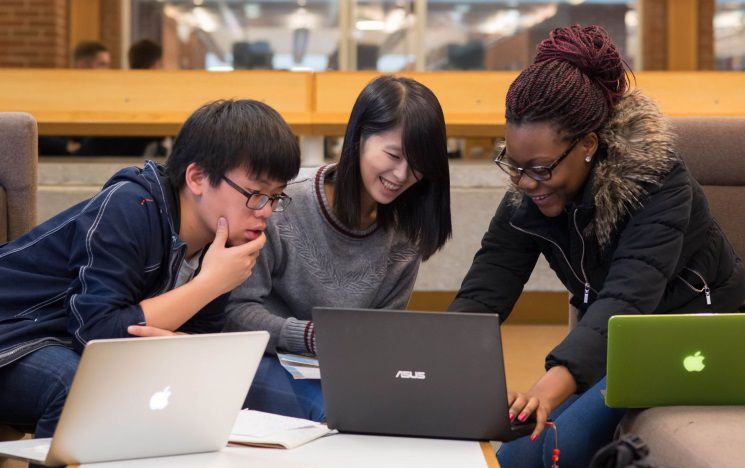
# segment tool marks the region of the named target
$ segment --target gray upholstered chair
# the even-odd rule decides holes
[[[0,245],[19,236],[31,229],[36,223],[36,201],[38,157],[37,152],[37,125],[33,117],[24,113],[0,113]],[[24,437],[24,434],[9,427],[0,425],[0,440],[14,440]],[[26,466],[25,463],[0,458],[0,468],[13,468]]]
[[[711,211],[724,230],[740,258],[745,259],[745,187],[745,118],[733,117],[690,117],[671,119],[673,129],[677,136],[676,146],[679,153],[687,163],[688,168],[696,180],[703,186]]]
[[[621,423],[621,431],[634,433],[642,437],[651,449],[651,459],[660,466],[710,467],[715,468],[743,466],[743,447],[745,443],[745,406],[694,407],[676,406],[654,408],[638,411],[630,411]],[[692,174],[703,187],[712,212],[724,230],[739,256],[745,259],[745,118],[693,117],[670,119],[677,137],[677,149],[687,164]]]
[[[30,230],[36,224],[36,204],[37,170],[38,162],[37,149],[38,143],[36,122],[32,116],[24,113],[0,113],[0,245]]]

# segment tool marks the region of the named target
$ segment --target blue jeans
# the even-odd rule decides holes
[[[574,395],[552,412],[550,416],[555,422],[558,432],[560,455],[559,464],[562,468],[587,467],[595,453],[605,445],[611,442],[615,429],[626,410],[608,408],[600,391],[606,387],[606,377],[582,394]],[[550,467],[552,463],[551,459],[555,446],[553,429],[547,427],[535,442],[530,441],[529,436],[523,437],[502,445],[497,455],[500,465],[504,468],[514,468]]]
[[[26,432],[33,432],[36,438],[52,437],[57,424],[81,356],[72,350],[61,346],[54,345],[42,348],[6,366],[0,368],[0,423],[11,426]]]
[[[321,422],[325,420],[325,415],[320,380],[304,379],[296,380],[282,367],[276,356],[267,354],[262,359],[244,404],[244,408],[312,420]]]

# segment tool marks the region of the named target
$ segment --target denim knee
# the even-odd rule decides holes
[[[37,422],[35,428],[35,438],[51,437],[55,430],[79,363],[79,355],[70,349],[59,346],[51,346],[37,351],[30,355],[25,364],[39,373],[36,385],[43,386],[43,390],[37,389],[39,395],[36,405]]]

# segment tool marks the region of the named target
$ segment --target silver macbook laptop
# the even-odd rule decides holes
[[[268,341],[268,332],[251,332],[172,336],[151,338],[98,340],[89,342],[84,351],[53,438],[16,441],[0,443],[0,454],[44,465],[62,465],[216,451],[225,446]]]
[[[315,308],[313,312],[327,422],[330,428],[345,432],[506,441],[530,433],[534,423],[511,425],[509,420],[499,320],[498,315],[465,313],[425,312],[330,308]]]

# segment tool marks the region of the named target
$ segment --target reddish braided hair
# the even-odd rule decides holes
[[[508,90],[506,101],[506,118],[509,123],[518,124],[530,122],[549,122],[555,124],[560,132],[569,139],[600,129],[609,119],[614,105],[624,94],[629,86],[626,70],[630,70],[605,30],[599,26],[580,27],[581,25],[554,29],[538,46],[534,63],[520,73]]]

